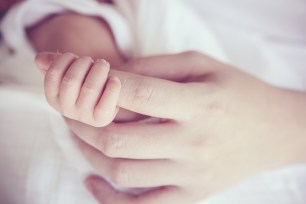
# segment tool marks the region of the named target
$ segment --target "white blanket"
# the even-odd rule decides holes
[[[174,53],[187,50],[197,50],[212,56],[224,62],[232,64],[274,85],[299,89],[306,89],[305,83],[300,75],[293,70],[288,70],[288,64],[284,60],[277,58],[271,50],[267,49],[256,39],[228,27],[220,27],[219,30],[226,30],[228,38],[234,38],[235,42],[229,45],[236,47],[229,52],[228,47],[224,43],[225,39],[215,35],[214,30],[185,5],[176,0],[117,0],[114,8],[98,4],[92,0],[77,0],[73,2],[66,0],[29,0],[11,11],[2,24],[5,44],[1,46],[0,55],[0,115],[0,163],[1,167],[0,184],[0,202],[6,204],[39,204],[46,203],[55,204],[96,203],[83,186],[82,182],[85,176],[94,171],[79,152],[71,139],[71,135],[60,116],[47,105],[42,94],[42,80],[33,63],[34,53],[25,36],[24,28],[35,23],[48,14],[62,12],[68,9],[80,13],[91,15],[97,15],[107,20],[113,31],[117,43],[122,53],[131,58],[163,53]],[[239,203],[299,204],[306,203],[306,165],[299,165],[259,175],[244,182],[233,188],[202,203],[212,204]],[[11,55],[8,48],[15,52]]]

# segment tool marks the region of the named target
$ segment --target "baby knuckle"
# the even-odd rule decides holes
[[[63,116],[71,118],[70,117],[70,111],[65,108],[66,107],[61,106],[61,112]]]
[[[105,113],[105,112],[101,113],[101,109],[99,112],[100,112],[98,116],[96,115],[98,114],[94,114],[93,117],[94,125],[92,126],[101,127],[106,127],[112,123],[115,117],[115,112],[114,112],[111,114]],[[109,109],[107,112],[110,112]]]
[[[90,125],[94,127],[98,127],[96,128],[100,127],[104,127],[108,125],[108,123],[102,120],[103,121],[94,119],[90,122],[89,123]]]
[[[118,91],[119,93],[121,89],[121,85],[117,83],[108,83],[105,91],[110,95],[117,95],[118,93]]]
[[[103,115],[99,114],[98,116],[96,112],[94,112],[93,117],[93,126],[100,127],[104,127],[110,124],[111,123],[113,118],[110,112],[112,111],[108,110],[107,110],[103,112]],[[100,109],[99,111],[101,111]]]
[[[65,58],[73,58],[71,59],[76,58],[77,58],[77,54],[76,56],[75,54],[70,52],[67,52],[63,54],[62,57]]]
[[[93,115],[93,119],[90,125],[94,126],[95,127],[104,127],[108,125],[113,121],[105,119],[104,118],[100,119],[98,119],[94,116]]]
[[[61,74],[61,73],[57,68],[56,70],[53,66],[53,68],[49,69],[46,74],[45,78],[45,82],[50,83],[56,82],[59,78],[59,77]]]
[[[77,80],[77,74],[71,71],[68,71],[64,76],[62,80],[62,83],[65,84],[69,85],[74,84]]]
[[[78,118],[75,113],[76,111],[73,109],[75,108],[69,107],[61,103],[60,105],[60,109],[63,116],[68,117],[72,119],[78,119]]]
[[[85,79],[84,85],[83,83],[82,89],[84,89],[84,90],[89,92],[100,93],[100,89],[95,88],[98,87],[99,87],[99,86],[96,81],[87,79],[86,81]]]
[[[101,70],[106,70],[107,73],[110,69],[110,65],[109,62],[105,61],[107,60],[101,59],[97,59],[94,63],[95,68],[97,68]]]
[[[88,56],[82,56],[78,59],[81,61],[92,62],[93,63],[94,62],[92,57]]]
[[[64,77],[62,80],[61,85],[60,83],[60,88],[59,92],[68,91],[77,85],[76,84],[73,80],[70,80]]]
[[[53,107],[58,111],[61,109],[58,107],[58,100],[57,96],[53,96],[53,95],[46,94],[46,99],[48,103],[49,104]]]

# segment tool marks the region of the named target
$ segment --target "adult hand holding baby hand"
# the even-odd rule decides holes
[[[135,188],[158,187],[138,196],[131,195],[115,191],[108,183],[97,177],[90,177],[86,183],[99,201],[104,204],[151,204],[155,203],[164,204],[172,203],[183,204],[194,203],[235,183],[247,177],[264,170],[294,163],[306,161],[306,140],[305,133],[306,113],[302,108],[306,103],[306,95],[301,93],[274,88],[227,65],[218,62],[202,54],[191,52],[186,53],[145,58],[129,62],[123,67],[127,70],[142,75],[133,75],[117,74],[122,86],[118,101],[119,106],[146,115],[166,119],[156,123],[144,122],[114,123],[102,128],[94,127],[73,120],[67,119],[68,124],[72,130],[80,139],[80,146],[88,160],[104,175],[112,180],[117,186]],[[151,77],[140,76],[146,75]]]
[[[104,60],[98,60],[94,61],[91,57],[86,56],[80,57],[71,53],[62,54],[58,53],[43,52],[37,55],[36,61],[40,71],[45,75],[44,85],[46,98],[50,105],[64,116],[94,126],[100,127],[105,126],[113,121],[118,111],[118,107],[138,113],[166,118],[178,117],[175,107],[175,101],[169,103],[168,111],[164,112],[163,110],[167,104],[163,104],[163,109],[157,109],[164,101],[159,99],[154,91],[157,85],[161,88],[168,87],[173,93],[177,92],[177,87],[181,84],[165,80],[142,76],[126,72],[111,70],[108,63]],[[131,114],[127,117],[129,121],[142,118],[139,115],[135,117]],[[155,110],[151,112],[151,107],[143,105],[149,102],[156,106]],[[122,117],[118,116],[115,121],[121,121]],[[186,112],[182,112],[180,117],[185,117]],[[174,99],[170,93],[168,100]],[[173,109],[175,113],[171,112]]]

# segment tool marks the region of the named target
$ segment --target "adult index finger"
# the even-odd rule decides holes
[[[119,71],[111,70],[109,74],[115,76],[120,79],[122,86],[120,95],[118,101],[118,106],[125,109],[138,113],[154,117],[171,119],[176,120],[184,120],[188,119],[192,116],[193,112],[192,110],[195,104],[193,103],[195,102],[193,90],[186,84],[174,82],[162,79],[155,78],[124,72]]]

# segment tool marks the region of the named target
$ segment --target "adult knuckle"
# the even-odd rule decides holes
[[[229,103],[228,105],[227,99],[222,99],[222,97],[215,96],[211,96],[209,100],[208,98],[205,102],[202,100],[200,108],[197,114],[196,113],[196,117],[203,118],[204,116],[206,123],[205,121],[205,126],[210,127],[218,127],[223,125],[221,124],[223,120],[219,120],[220,118],[224,118],[224,120],[227,120],[230,109]]]
[[[123,146],[123,142],[122,138],[118,135],[114,133],[112,133],[105,131],[103,135],[99,137],[98,142],[98,146],[101,152],[107,156],[112,158],[119,157],[120,155],[120,151],[122,150]]]
[[[131,101],[134,105],[135,104],[140,107],[152,104],[152,101],[154,97],[155,92],[155,88],[151,85],[150,84],[143,81],[142,81],[138,83],[135,88],[135,91],[131,93]]]
[[[126,162],[118,160],[112,164],[110,178],[112,182],[116,185],[120,187],[133,187],[133,177],[132,175]]]

